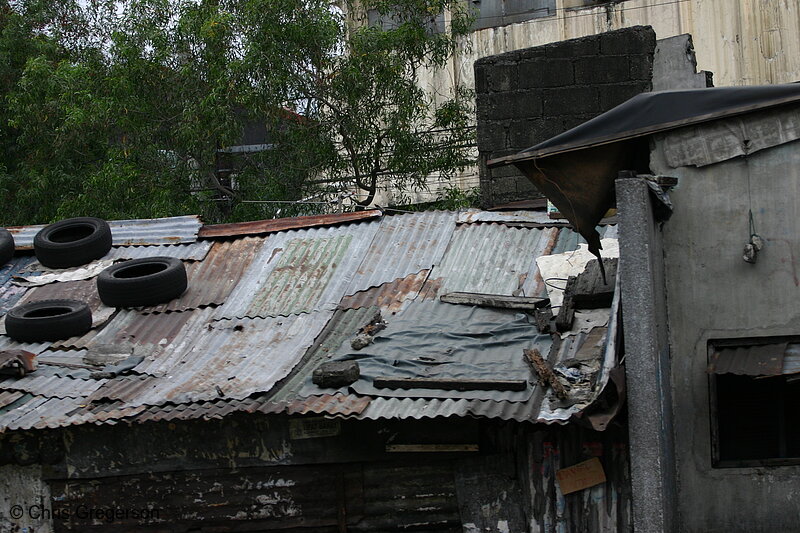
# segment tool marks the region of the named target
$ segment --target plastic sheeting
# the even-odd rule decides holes
[[[376,335],[372,344],[356,352],[350,345],[350,338],[346,339],[332,356],[331,360],[356,360],[361,370],[361,378],[349,387],[356,393],[375,397],[440,398],[480,399],[498,401],[527,401],[531,396],[534,387],[531,382],[524,391],[476,390],[462,391],[438,389],[400,389],[378,388],[372,384],[375,377],[488,380],[535,379],[523,355],[523,349],[535,347],[546,356],[552,343],[550,336],[540,334],[527,315],[511,311],[426,301],[412,303],[404,312],[391,317],[386,317],[387,327]],[[319,390],[309,379],[303,389],[301,396],[318,394]]]

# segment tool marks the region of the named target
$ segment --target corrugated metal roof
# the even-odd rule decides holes
[[[106,380],[84,379],[72,377],[76,373],[64,368],[58,368],[47,365],[40,365],[36,371],[22,379],[10,377],[0,380],[0,390],[22,391],[37,395],[55,398],[84,398],[99,388]]]
[[[338,305],[353,277],[354,273],[380,224],[376,221],[337,227],[329,227],[290,231],[269,236],[265,241],[258,255],[244,274],[228,300],[218,311],[217,318],[260,317],[285,315],[320,310],[331,310]]]
[[[163,304],[144,308],[144,312],[184,311],[210,305],[220,305],[224,303],[231,292],[241,280],[243,274],[248,268],[264,242],[264,239],[244,238],[232,241],[216,242],[204,260],[186,264],[188,286],[186,292],[180,297]]]
[[[308,228],[319,226],[327,226],[381,217],[382,213],[378,210],[368,210],[347,213],[296,217],[248,222],[203,226],[198,235],[202,238],[226,237],[246,235],[253,235],[278,232],[295,229]]]
[[[355,271],[352,281],[346,291],[348,295],[387,283],[430,268],[439,264],[455,228],[456,212],[433,211],[414,214],[387,216],[383,218],[361,263]]]
[[[106,323],[116,310],[101,303],[94,279],[54,283],[40,286],[30,289],[24,298],[20,299],[19,306],[36,301],[58,299],[69,299],[81,301],[87,303],[92,314],[92,327],[97,328]],[[56,347],[68,347],[80,345],[82,337],[94,335],[96,330],[92,330],[85,335],[59,341],[55,341],[52,345]]]
[[[141,246],[114,246],[102,259],[135,259],[160,256],[161,257],[171,257],[187,261],[202,261],[206,256],[214,243],[211,241],[199,241],[187,244],[163,245]]]
[[[112,243],[116,246],[139,245],[157,245],[187,243],[195,242],[199,231],[202,225],[197,215],[152,219],[108,221],[112,233]],[[47,225],[7,227],[13,235],[16,249],[20,250],[33,249],[33,240],[35,235]]]
[[[540,293],[529,294],[525,291],[528,278],[534,279],[537,271],[535,259],[552,247],[553,238],[560,234],[559,228],[511,228],[501,224],[465,224],[457,227],[440,266],[432,271],[430,279],[442,279],[439,295],[450,292],[472,292],[505,295],[518,295],[535,296]],[[535,289],[535,285],[527,284],[531,289]]]
[[[286,317],[260,318],[213,322],[200,329],[185,327],[180,336],[173,341],[170,348],[140,364],[135,370],[153,374],[160,377],[120,378],[108,382],[90,398],[96,400],[109,398],[123,400],[130,406],[203,401],[221,398],[243,399],[254,393],[268,391],[294,367],[331,317],[332,312],[316,312]]]
[[[549,226],[566,226],[570,223],[565,220],[556,220],[550,219],[549,214],[544,210],[493,211],[483,211],[475,209],[471,209],[459,213],[457,220],[457,224],[482,223],[488,223],[492,222],[499,223],[524,224],[539,224]]]
[[[22,271],[28,267],[35,259],[29,256],[16,256],[0,268],[0,316],[3,316],[9,310],[15,306],[28,290],[26,287],[21,287],[13,283],[13,277],[18,275]]]
[[[114,248],[120,257],[136,257],[149,251],[185,259],[191,287],[179,300],[144,310],[121,309],[100,329],[94,329],[80,338],[25,346],[0,335],[0,349],[20,348],[40,354],[40,370],[0,389],[0,397],[13,402],[7,411],[0,405],[0,429],[58,427],[72,424],[221,417],[232,412],[310,413],[367,418],[421,418],[431,416],[481,416],[513,420],[535,420],[564,423],[572,411],[551,409],[536,391],[527,402],[452,399],[380,398],[346,392],[321,391],[303,396],[298,395],[315,367],[359,329],[378,308],[387,317],[436,294],[436,289],[533,295],[544,290],[535,261],[539,255],[577,248],[578,238],[566,228],[514,228],[498,223],[456,223],[456,213],[434,212],[382,217],[375,211],[359,223],[330,216],[294,224],[321,223],[322,227],[281,231],[265,236],[199,242],[191,245]],[[128,373],[109,380],[79,379],[89,375],[82,362],[129,353],[146,355],[144,361]],[[98,304],[94,280],[54,283],[29,290],[25,300],[72,297]],[[10,277],[34,259],[17,257],[10,266],[0,269],[0,297],[19,298],[26,291],[13,285]],[[216,228],[214,235],[278,226],[261,224]],[[557,354],[558,359],[575,355],[586,337],[584,333]]]
[[[375,306],[387,314],[399,312],[406,307],[408,303],[416,298],[419,294],[430,273],[430,269],[418,272],[382,285],[358,292],[349,296],[344,296],[338,307],[354,309]]]

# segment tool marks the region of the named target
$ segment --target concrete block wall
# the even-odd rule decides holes
[[[534,198],[541,196],[532,184],[513,166],[491,169],[486,168],[486,161],[523,150],[574,127],[612,108],[637,94],[651,90],[654,53],[656,44],[655,32],[648,26],[638,26],[615,31],[481,58],[474,63],[477,116],[477,141],[479,154],[482,203],[485,208],[509,202]]]

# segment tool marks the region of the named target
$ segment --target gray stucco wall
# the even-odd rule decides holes
[[[654,172],[679,177],[680,183],[671,194],[675,212],[663,229],[672,367],[674,430],[678,477],[678,532],[716,533],[797,531],[800,526],[800,466],[712,469],[707,366],[707,343],[711,339],[800,334],[800,145],[799,140],[701,168],[691,167],[669,168],[662,152],[671,135],[684,133],[680,129],[656,141],[650,165]],[[742,261],[742,250],[749,237],[748,210],[752,204],[757,231],[767,241],[755,265]],[[696,134],[703,136],[702,126]]]

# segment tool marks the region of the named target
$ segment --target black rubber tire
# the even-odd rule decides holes
[[[23,342],[37,342],[61,340],[75,336],[82,335],[91,329],[92,323],[91,311],[86,303],[75,300],[40,300],[12,308],[6,315],[5,324],[7,335],[13,339]]]
[[[97,279],[97,288],[101,301],[106,305],[114,307],[139,307],[153,305],[169,301],[182,295],[188,285],[185,268],[181,260],[170,257],[151,257],[127,261],[113,265],[101,272]]]
[[[15,244],[13,236],[9,231],[4,228],[0,228],[0,266],[4,265],[13,258],[15,248]]]
[[[80,217],[63,220],[47,226],[37,233],[33,241],[36,257],[42,265],[52,268],[67,268],[86,264],[107,254],[112,244],[112,237],[111,230],[107,222],[101,219],[93,217]]]

